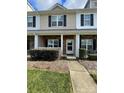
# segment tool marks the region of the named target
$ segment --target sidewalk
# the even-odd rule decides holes
[[[70,73],[71,79],[73,90],[74,93],[97,93],[96,84],[95,83],[85,68],[76,61],[70,61],[68,62]]]

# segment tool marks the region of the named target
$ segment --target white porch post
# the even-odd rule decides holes
[[[35,35],[34,38],[34,48],[38,48],[38,35]]]
[[[63,34],[61,34],[61,53],[63,56]]]
[[[79,52],[80,40],[80,35],[78,34],[76,34],[76,50],[75,54],[76,52],[76,57],[79,57]]]

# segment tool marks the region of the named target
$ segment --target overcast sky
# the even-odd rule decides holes
[[[66,7],[67,8],[71,9],[76,8],[83,8],[86,3],[88,0],[28,0],[29,2],[32,6],[33,7],[37,10],[46,10],[55,4],[58,3]]]

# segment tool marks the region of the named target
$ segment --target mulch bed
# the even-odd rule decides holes
[[[63,73],[69,72],[68,64],[66,60],[58,60],[54,61],[27,61],[27,68],[30,69],[39,69],[52,71],[57,72],[63,72],[61,73],[65,72]]]
[[[93,70],[97,70],[97,62],[95,61],[91,61],[83,60],[79,60],[79,63],[86,67],[86,69]]]

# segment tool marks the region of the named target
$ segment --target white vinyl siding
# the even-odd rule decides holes
[[[90,8],[97,8],[97,0],[91,0],[90,3]]]

